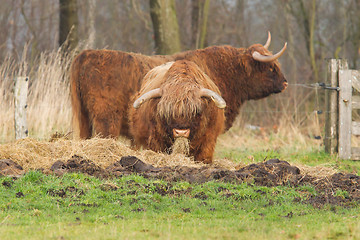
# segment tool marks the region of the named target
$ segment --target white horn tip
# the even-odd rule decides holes
[[[268,33],[268,38],[265,44],[263,45],[265,49],[268,49],[269,45],[270,47],[271,39],[271,35],[269,30]]]
[[[226,103],[222,103],[221,105],[220,103],[218,107],[217,105],[218,108],[223,109],[226,107]]]

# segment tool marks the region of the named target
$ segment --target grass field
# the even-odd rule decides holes
[[[190,184],[186,182],[170,183],[158,180],[150,180],[137,176],[132,176],[108,180],[101,180],[81,174],[66,174],[61,178],[45,175],[39,172],[29,172],[23,177],[15,181],[10,178],[0,178],[0,233],[2,239],[171,239],[338,239],[356,239],[360,237],[359,209],[357,203],[346,207],[326,205],[318,209],[304,202],[308,195],[317,194],[313,188],[305,186],[295,188],[287,187],[276,187],[270,188],[243,183],[239,185],[228,183],[209,182],[204,184]]]

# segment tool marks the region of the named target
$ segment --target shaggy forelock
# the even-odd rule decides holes
[[[157,88],[161,88],[162,95],[157,106],[157,112],[159,116],[167,120],[180,118],[185,119],[190,119],[202,112],[206,100],[202,99],[200,95],[199,91],[203,86],[220,94],[220,91],[211,79],[203,72],[199,68],[195,63],[184,60],[180,60],[175,62],[170,62],[157,67],[148,72],[144,78],[143,85],[140,92],[143,94],[153,89]]]
[[[172,62],[168,62],[159,66],[156,67],[150,70],[144,77],[140,91],[140,95],[141,95],[153,89],[158,88],[164,83],[165,79],[165,75],[169,69],[174,63],[173,60]]]
[[[199,95],[199,91],[200,87],[193,84],[169,84],[163,87],[163,94],[157,106],[157,110],[160,117],[167,119],[175,118],[181,118],[190,119],[196,116],[196,114],[201,113],[203,105],[203,101]]]

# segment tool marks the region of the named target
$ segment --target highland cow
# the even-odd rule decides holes
[[[181,137],[189,140],[189,153],[197,161],[208,163],[212,162],[213,154],[217,137],[223,132],[225,122],[224,109],[226,104],[220,93],[219,89],[214,83],[195,63],[185,60],[179,60],[175,62],[170,62],[154,68],[145,75],[140,91],[133,97],[133,109],[130,109],[129,117],[130,123],[130,132],[134,139],[135,145],[140,146],[140,145],[158,152],[166,152],[171,153],[173,145],[176,139]]]
[[[105,136],[112,136],[116,137],[120,135],[129,136],[129,124],[127,116],[130,107],[129,100],[140,89],[143,78],[150,69],[170,61],[187,60],[196,64],[198,68],[214,82],[227,104],[225,111],[225,130],[230,128],[239,112],[240,106],[247,100],[264,98],[274,93],[278,93],[286,88],[287,82],[282,73],[277,59],[284,53],[287,44],[277,53],[273,55],[268,49],[271,38],[270,33],[266,45],[255,44],[247,48],[237,48],[229,46],[215,46],[202,49],[188,51],[167,56],[146,56],[139,54],[105,50],[88,50],[81,53],[74,60],[71,70],[71,91],[73,111],[73,124],[74,130],[82,138],[90,138],[94,132]]]
[[[104,137],[117,137],[121,135],[129,137],[128,128],[128,120],[127,115],[128,111],[129,101],[133,94],[139,90],[144,75],[151,69],[156,66],[160,65],[173,59],[168,56],[153,56],[151,57],[139,54],[108,50],[85,50],[78,55],[73,61],[70,72],[71,95],[73,115],[73,125],[75,138],[86,139],[92,137],[94,133]]]

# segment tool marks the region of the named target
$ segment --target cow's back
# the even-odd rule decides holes
[[[167,57],[159,56],[154,56],[150,57],[139,54],[108,50],[85,50],[78,55],[73,61],[71,69],[71,86],[74,121],[74,130],[79,129],[81,139],[91,137],[93,129],[97,133],[103,136],[111,136],[115,137],[121,135],[128,136],[128,121],[127,117],[128,103],[130,98],[139,88],[143,77],[150,69],[167,61]]]

